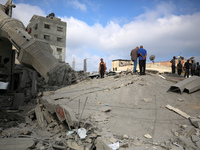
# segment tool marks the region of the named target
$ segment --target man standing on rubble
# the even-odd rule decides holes
[[[191,76],[193,76],[195,72],[196,66],[195,62],[194,61],[193,59],[191,62]]]
[[[176,57],[174,56],[172,60],[170,61],[172,64],[171,68],[172,66],[172,74],[175,74],[175,61]]]
[[[187,60],[187,61],[184,65],[185,72],[184,77],[188,76],[186,77],[189,78],[189,71],[191,63],[190,65],[189,60]]]
[[[136,73],[137,64],[138,52],[139,47],[134,48],[136,49],[132,49],[131,54],[130,52],[131,60],[132,60],[134,64],[133,71],[133,75],[137,74]]]
[[[99,69],[100,77],[103,78],[104,78],[104,73],[106,72],[107,66],[106,68],[106,64],[107,63],[103,62],[103,58],[100,59],[101,62],[99,64]]]
[[[140,75],[145,75],[146,64],[146,60],[147,52],[144,48],[143,50],[143,46],[141,45],[139,50],[138,48],[139,61]]]

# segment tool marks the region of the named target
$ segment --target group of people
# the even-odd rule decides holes
[[[137,63],[137,59],[139,56],[139,63],[140,75],[145,75],[146,65],[146,61],[147,51],[143,48],[142,44],[139,49],[138,45],[135,49],[132,50],[130,54],[131,58],[131,59],[133,62],[134,63],[133,72],[134,76],[136,73]]]
[[[185,72],[184,77],[188,76],[187,77],[188,79],[190,71],[191,69],[191,76],[196,75],[200,76],[200,67],[199,62],[195,63],[194,60],[191,60],[191,64],[189,59],[188,58],[187,62],[183,63],[185,64],[183,66],[181,60],[178,61],[177,68],[178,75],[181,75],[183,68]],[[174,56],[172,60],[170,61],[172,64],[172,74],[175,74],[175,70],[176,66],[175,67],[176,62],[175,64],[176,57]]]

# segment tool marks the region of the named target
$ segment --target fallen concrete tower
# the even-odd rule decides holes
[[[200,89],[200,77],[196,76],[192,76],[192,77],[186,79],[170,87],[171,88],[167,91],[180,92],[182,94],[183,91],[188,91],[186,92],[190,93],[194,92]]]
[[[22,22],[18,20],[11,17],[12,13],[12,7],[16,6],[12,4],[12,0],[8,0],[8,2],[4,5],[6,6],[0,5],[0,37],[2,41],[9,42],[18,50],[19,50],[19,58],[18,58],[21,63],[27,66],[34,68],[43,77],[48,84],[53,85],[57,85],[64,84],[65,81],[68,76],[67,77],[67,72],[71,71],[72,70],[70,66],[63,63],[60,63],[52,54],[52,49],[48,43],[42,40],[38,40],[29,35],[25,30],[25,28]]]

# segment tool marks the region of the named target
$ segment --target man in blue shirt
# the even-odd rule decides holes
[[[140,49],[138,49],[139,61],[140,75],[145,75],[146,64],[146,60],[147,52],[144,48],[143,50],[143,46],[140,46]]]

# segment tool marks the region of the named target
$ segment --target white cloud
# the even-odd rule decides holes
[[[71,5],[76,9],[80,9],[82,11],[86,11],[87,9],[87,8],[85,4],[81,3],[77,0],[70,0],[66,2],[70,5]]]
[[[157,10],[149,10],[132,21],[121,26],[117,22],[110,21],[105,27],[98,23],[91,26],[82,21],[72,17],[62,17],[61,19],[67,22],[67,29],[66,60],[71,66],[74,55],[76,63],[76,70],[83,70],[83,60],[86,58],[92,58],[87,60],[88,64],[88,72],[97,71],[100,58],[103,57],[109,69],[111,69],[112,60],[117,59],[130,59],[130,51],[137,46],[143,45],[147,51],[149,56],[153,53],[156,57],[156,61],[165,61],[172,58],[175,55],[179,55],[181,53],[185,58],[195,55],[197,61],[200,61],[200,52],[199,48],[200,34],[199,23],[200,25],[200,12],[190,15],[185,15],[177,16],[172,14],[175,5],[162,3],[161,5],[157,6]],[[22,4],[18,4],[17,7],[13,11],[13,16],[21,20],[26,25],[27,25],[33,14],[45,16],[44,11],[38,7]],[[164,8],[164,11],[160,11]]]
[[[30,20],[34,14],[42,16],[46,16],[45,15],[44,11],[37,6],[32,6],[28,4],[26,4],[20,3],[15,6],[17,7],[13,9],[13,18],[16,18],[23,22],[25,26],[27,26]]]

